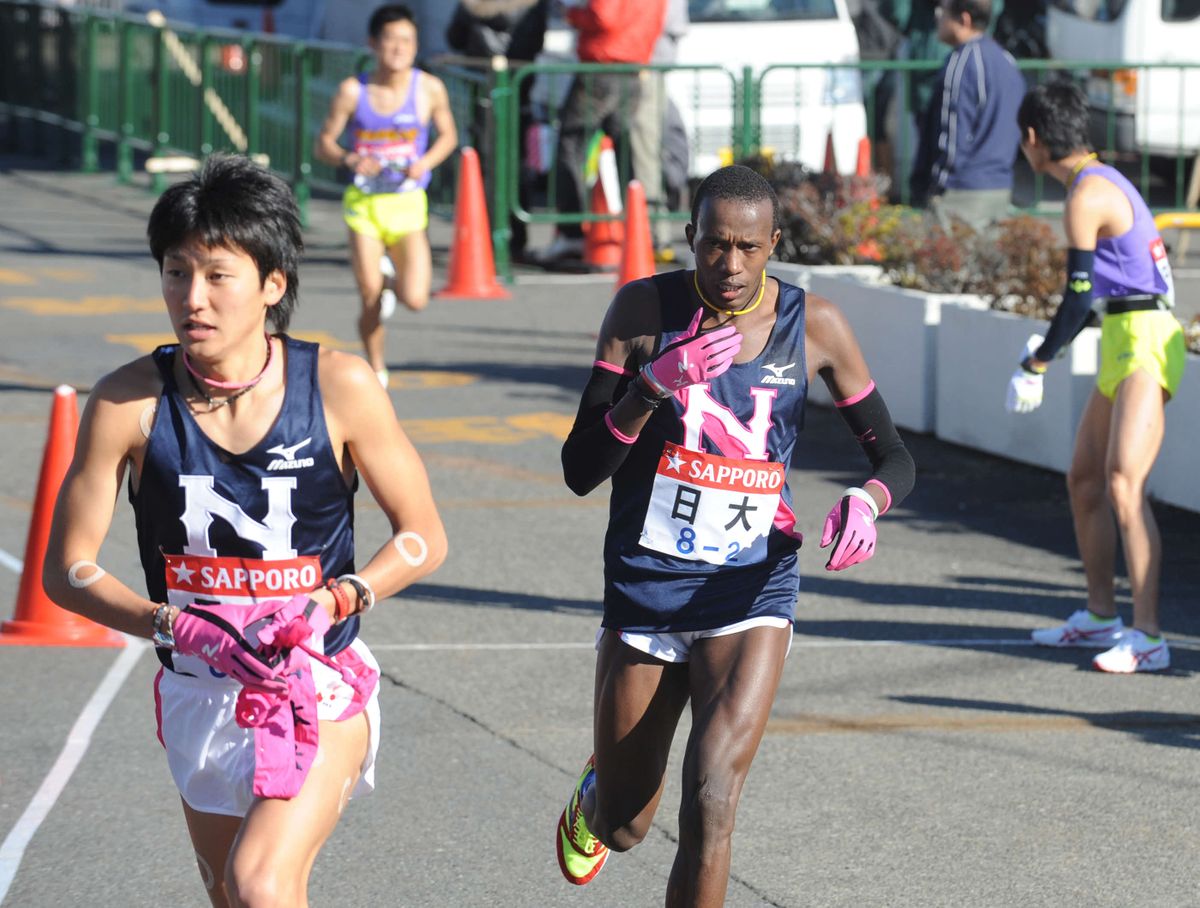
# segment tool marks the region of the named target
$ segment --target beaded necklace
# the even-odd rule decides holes
[[[217,381],[202,375],[192,366],[186,351],[183,352],[183,361],[192,387],[207,403],[209,413],[228,405],[251,390],[259,384],[265,375],[272,361],[273,349],[269,335],[264,335],[267,346],[266,362],[258,374],[248,382],[242,383]],[[213,387],[225,389],[235,389],[235,393],[220,399],[215,398],[201,385],[201,381]]]

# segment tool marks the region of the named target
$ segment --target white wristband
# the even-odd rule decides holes
[[[867,503],[872,511],[873,519],[877,520],[879,515],[879,508],[877,503],[871,494],[864,489],[859,487],[849,487],[844,490],[843,497],[855,497]]]

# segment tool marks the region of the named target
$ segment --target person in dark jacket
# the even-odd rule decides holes
[[[448,45],[459,54],[488,61],[497,56],[505,57],[512,66],[533,62],[542,51],[548,20],[550,0],[460,0],[447,28],[446,37]],[[523,138],[532,122],[530,94],[534,79],[525,77],[518,82],[519,126],[520,148],[524,147]],[[527,224],[510,214],[510,254],[516,260],[524,260],[527,241]],[[484,157],[490,157],[490,144],[487,140],[487,109],[479,108],[472,130],[472,143]],[[523,168],[519,189],[520,200],[524,205],[528,199],[528,181]]]
[[[1006,215],[1009,208],[1014,165],[1020,138],[1014,118],[1025,92],[1025,83],[1012,57],[984,32],[991,17],[991,0],[941,0],[937,10],[939,38],[954,49],[944,64],[922,122],[919,147],[910,182],[914,202],[927,204],[944,227],[958,217],[978,231]]]

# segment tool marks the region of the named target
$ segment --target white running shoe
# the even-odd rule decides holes
[[[382,386],[385,390],[389,389],[390,376],[388,369],[384,368],[376,371],[376,375]]]
[[[1114,647],[1094,657],[1092,666],[1101,671],[1115,673],[1155,672],[1168,669],[1170,664],[1169,648],[1162,636],[1155,642],[1139,629],[1129,629],[1123,633]]]
[[[389,288],[385,288],[382,292],[380,298],[380,316],[382,320],[389,320],[395,313],[398,302],[395,292]]]
[[[1106,620],[1098,618],[1086,609],[1080,609],[1071,614],[1065,623],[1057,627],[1034,630],[1031,634],[1033,642],[1038,645],[1056,647],[1109,647],[1118,642],[1125,628],[1120,617]]]
[[[380,271],[384,279],[384,288],[380,296],[381,319],[386,320],[391,318],[395,313],[397,307],[398,299],[394,291],[396,272],[395,267],[389,255],[385,254],[380,259]]]

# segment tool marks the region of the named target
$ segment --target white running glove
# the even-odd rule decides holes
[[[1010,380],[1007,392],[1005,405],[1008,412],[1017,413],[1028,413],[1038,408],[1043,401],[1044,383],[1044,374],[1029,371],[1024,366],[1024,362],[1038,350],[1045,339],[1041,334],[1032,334],[1026,343],[1022,354],[1021,363],[1014,372]]]

